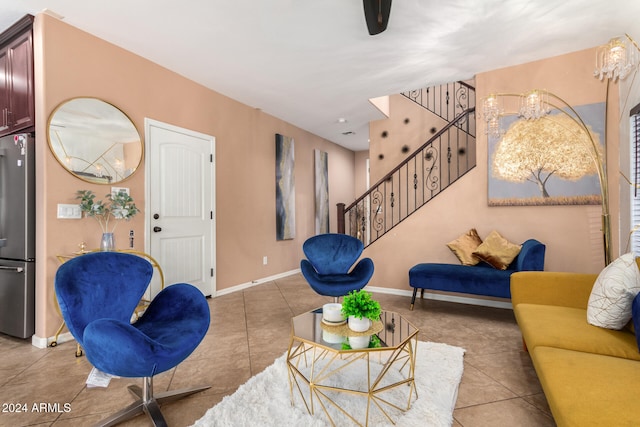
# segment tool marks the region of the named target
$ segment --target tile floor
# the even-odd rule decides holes
[[[429,300],[417,301],[414,311],[409,310],[410,298],[377,293],[376,297],[385,309],[402,313],[420,329],[419,340],[441,342],[466,348],[464,372],[454,415],[454,427],[507,426],[555,426],[528,354],[522,351],[521,337],[511,310],[483,307]],[[299,274],[258,285],[251,289],[211,299],[212,323],[207,336],[195,352],[174,370],[158,375],[154,380],[155,391],[209,384],[213,386],[206,391],[163,407],[163,412],[170,426],[189,426],[225,396],[231,394],[242,384],[269,365],[287,349],[291,317],[320,306],[331,299],[314,294]],[[75,342],[66,342],[54,348],[37,349],[28,342],[0,335],[0,401],[5,411],[9,404],[27,403],[27,413],[0,412],[0,426],[60,426],[69,427],[90,425],[133,402],[131,397],[125,386],[139,381],[127,379],[114,379],[107,389],[86,389],[85,381],[91,368],[85,357],[75,358]],[[149,426],[146,416],[140,416],[122,426]],[[33,410],[34,403],[54,404],[39,413]]]

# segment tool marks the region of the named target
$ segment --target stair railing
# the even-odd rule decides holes
[[[467,83],[460,81],[408,91],[400,94],[448,122],[452,121],[456,117],[470,107],[475,106],[475,88]],[[465,129],[465,123],[461,122],[456,125],[461,129]],[[475,131],[471,130],[474,135]]]
[[[381,237],[473,168],[476,166],[475,107],[467,108],[374,185],[365,193],[348,206],[343,203],[338,204],[337,227],[339,233],[348,234],[360,239],[366,247]]]

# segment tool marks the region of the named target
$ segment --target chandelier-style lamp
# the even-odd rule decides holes
[[[493,137],[498,137],[505,133],[501,126],[500,119],[504,112],[501,98],[495,94],[491,94],[483,99],[482,108],[482,116],[488,124],[485,129],[485,133]]]
[[[501,125],[501,119],[505,114],[503,103],[503,97],[519,97],[519,105],[516,115],[527,120],[538,120],[551,112],[551,108],[549,104],[549,96],[547,90],[536,89],[523,94],[491,94],[483,98],[482,109],[482,116],[486,122],[485,133],[491,137],[500,138],[505,132]]]
[[[527,120],[537,120],[550,113],[551,109],[548,103],[548,91],[536,89],[520,96],[520,103],[519,116]]]
[[[627,34],[623,37],[612,38],[606,45],[600,46],[597,50],[596,63],[596,67],[593,75],[601,80],[605,78],[613,81],[625,79],[635,67],[637,63],[639,48],[635,41]]]

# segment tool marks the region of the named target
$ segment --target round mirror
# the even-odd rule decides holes
[[[60,164],[73,175],[88,182],[100,184],[113,184],[124,180],[133,174],[142,161],[143,146],[139,133],[130,119],[119,109],[111,104],[95,98],[82,97],[72,99],[62,103],[51,113],[47,130],[47,138],[51,150]]]

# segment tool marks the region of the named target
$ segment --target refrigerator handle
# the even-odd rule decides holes
[[[20,267],[14,267],[0,266],[0,271],[13,271],[17,273],[21,273],[24,272],[24,268]]]
[[[0,162],[0,179],[5,180],[5,175],[1,172],[4,172],[2,166],[4,162]],[[6,238],[0,238],[0,248],[6,246],[7,240]],[[5,156],[5,148],[0,148],[0,158],[1,158]],[[2,217],[0,215],[0,226],[3,222],[2,221]]]

